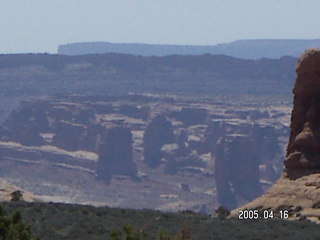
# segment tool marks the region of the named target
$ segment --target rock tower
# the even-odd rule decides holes
[[[144,143],[144,160],[148,165],[150,167],[154,168],[158,167],[161,163],[162,155],[161,149],[163,145],[174,142],[174,137],[173,130],[171,122],[167,120],[164,116],[160,115],[154,118],[149,124],[146,128],[143,138]]]
[[[287,151],[287,156],[285,164],[288,173],[290,174],[290,170],[295,169],[313,170],[320,169],[320,49],[312,49],[306,51],[299,60],[296,71],[297,73],[297,78],[295,86],[293,90],[294,98],[294,105],[291,120],[291,133]]]
[[[98,162],[97,171],[97,178],[109,182],[110,182],[112,175],[125,175],[130,177],[134,179],[137,177],[137,168],[132,158],[132,134],[129,128],[117,126],[108,130],[106,136],[100,141],[98,149],[99,158]]]

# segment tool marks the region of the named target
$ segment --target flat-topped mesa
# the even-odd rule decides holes
[[[291,133],[287,150],[287,157],[285,163],[287,173],[290,173],[290,170],[298,169],[309,170],[320,170],[320,48],[318,49],[312,49],[306,50],[299,60],[296,68],[297,78],[293,91],[294,95],[294,105],[291,118]]]

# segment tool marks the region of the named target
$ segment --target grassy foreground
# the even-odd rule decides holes
[[[116,229],[122,229],[124,225],[130,224],[138,230],[144,231],[148,235],[142,239],[156,240],[159,233],[164,231],[172,236],[177,236],[181,230],[188,231],[194,240],[231,240],[235,239],[256,240],[276,239],[287,240],[303,239],[307,240],[320,239],[320,226],[306,221],[298,222],[294,222],[279,220],[245,220],[231,219],[223,220],[204,215],[193,213],[188,211],[176,213],[166,213],[153,210],[137,210],[102,207],[97,207],[56,203],[37,203],[15,202],[2,203],[7,214],[13,214],[16,210],[20,212],[25,222],[31,226],[31,231],[34,237],[38,236],[43,240],[103,240],[112,239],[111,234]]]

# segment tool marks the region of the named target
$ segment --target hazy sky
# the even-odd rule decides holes
[[[59,44],[88,41],[129,42],[140,43],[179,44],[213,45],[218,43],[229,42],[239,39],[313,39],[320,38],[319,26],[320,22],[320,0],[0,0],[0,53],[43,52],[55,53]]]

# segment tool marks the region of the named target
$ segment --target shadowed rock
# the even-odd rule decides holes
[[[132,159],[132,135],[130,129],[123,127],[113,127],[107,131],[106,135],[100,142],[98,149],[99,158],[97,168],[97,178],[109,182],[113,175],[126,175],[135,178],[137,175],[137,168],[135,164]]]
[[[9,140],[18,142],[24,145],[31,146],[39,146],[45,144],[44,139],[39,134],[48,130],[49,124],[46,115],[47,102],[23,102],[20,107],[12,112],[6,121],[2,124],[1,129],[2,134],[1,138],[4,140]]]
[[[80,148],[80,149],[89,150],[87,151],[97,152],[97,148],[99,143],[99,140],[100,136],[105,135],[107,128],[100,124],[91,123],[86,127],[85,132],[83,138],[81,139]]]
[[[251,130],[249,130],[251,139],[254,141],[254,147],[256,154],[257,154],[259,163],[265,163],[270,161],[274,159],[275,155],[281,151],[280,147],[278,142],[277,135],[274,128],[273,127],[265,126],[261,126],[257,124],[254,124],[251,128]]]
[[[133,118],[137,118],[145,120],[147,120],[149,116],[150,110],[150,108],[148,107],[143,106],[125,105],[121,105],[119,108],[119,112],[122,114],[126,115]]]
[[[232,192],[230,183],[228,177],[229,173],[228,172],[228,165],[229,165],[225,160],[225,142],[224,138],[222,138],[218,140],[215,150],[216,154],[215,163],[215,177],[217,193],[217,197],[220,204],[230,209],[232,209],[236,207],[237,206],[237,202],[235,198],[235,194]]]
[[[85,133],[86,127],[85,125],[64,121],[59,121],[54,124],[53,129],[55,133],[55,136],[53,137],[52,144],[60,148],[67,149],[65,150],[75,151],[80,149],[80,144]]]
[[[198,151],[200,153],[207,153],[211,151],[212,154],[215,155],[215,146],[219,138],[225,136],[226,134],[226,127],[224,122],[222,121],[213,121],[211,120],[208,124],[205,134],[204,138]]]
[[[163,156],[161,149],[163,145],[174,142],[174,138],[172,124],[163,116],[161,115],[156,117],[150,122],[145,131],[143,138],[144,144],[143,142],[144,148],[144,160],[150,167],[154,168],[159,166],[161,162]]]
[[[207,110],[206,109],[198,108],[183,107],[181,110],[182,111],[175,111],[170,113],[170,117],[172,117],[179,121],[183,122],[185,126],[189,126],[198,124],[202,124],[206,121],[208,114]]]
[[[218,198],[220,204],[229,208],[235,208],[237,204],[236,198],[240,197],[248,201],[252,200],[262,194],[262,189],[259,180],[259,169],[257,157],[255,153],[253,145],[254,143],[248,136],[242,135],[227,135],[227,136],[218,140],[215,150],[216,154],[215,157],[215,174]]]

